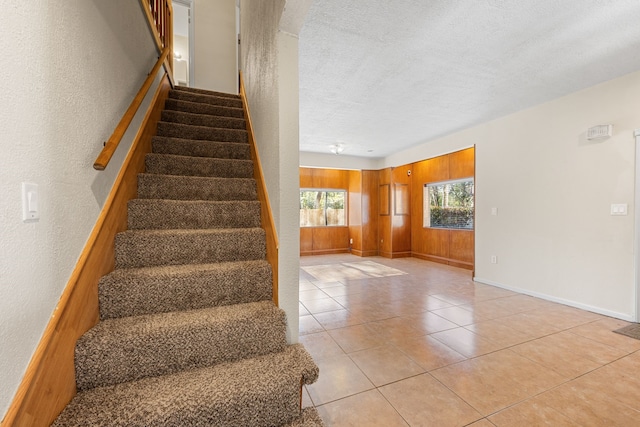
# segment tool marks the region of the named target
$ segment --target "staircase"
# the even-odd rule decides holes
[[[61,426],[323,426],[315,408],[301,409],[301,386],[317,380],[318,368],[302,346],[286,344],[286,314],[272,303],[272,272],[266,256],[265,232],[260,226],[260,212],[241,99],[234,95],[178,87],[170,92],[153,143],[153,152],[146,156],[146,172],[138,176],[138,198],[128,202],[128,230],[118,234],[115,242],[116,270],[101,279],[99,286],[100,322],[78,340],[75,353],[77,395],[52,425]]]

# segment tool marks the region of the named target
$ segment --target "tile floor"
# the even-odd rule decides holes
[[[610,332],[628,323],[619,320],[473,282],[469,271],[415,259],[360,258],[350,255],[301,257],[300,284],[300,339],[320,366],[320,380],[303,391],[303,406],[316,406],[327,426],[475,426],[640,426],[640,341]]]

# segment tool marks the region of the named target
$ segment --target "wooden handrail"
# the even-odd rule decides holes
[[[162,66],[170,52],[170,48],[165,48],[161,55],[158,59],[152,70],[145,80],[142,86],[135,97],[118,124],[110,138],[105,142],[104,147],[94,163],[93,167],[97,170],[104,170],[112,157],[126,131],[143,101],[148,91],[152,85],[161,66]]]
[[[104,170],[113,155],[153,82],[161,66],[164,67],[172,87],[175,86],[172,72],[173,64],[173,10],[171,0],[140,0],[141,5],[160,56],[153,68],[109,139],[104,143],[104,147],[94,163],[93,167],[97,170]]]

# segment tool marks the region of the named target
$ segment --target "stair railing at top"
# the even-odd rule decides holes
[[[139,0],[146,17],[157,48],[160,55],[156,63],[110,137],[104,144],[104,147],[94,163],[93,167],[97,170],[104,170],[115,152],[121,140],[152,85],[161,66],[163,65],[173,88],[174,84],[172,72],[173,44],[173,10],[171,0]]]

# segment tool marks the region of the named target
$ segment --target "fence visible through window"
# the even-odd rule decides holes
[[[344,226],[346,225],[346,190],[327,190],[305,189],[300,191],[300,227]]]

